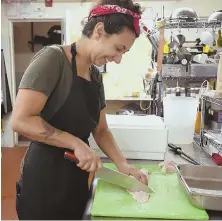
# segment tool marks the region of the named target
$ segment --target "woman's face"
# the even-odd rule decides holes
[[[98,23],[94,29],[94,31],[91,37],[92,43],[90,47],[90,58],[93,64],[98,65],[96,66],[101,66],[109,62],[114,62],[118,64],[121,62],[122,57],[124,53],[128,52],[131,47],[136,39],[136,35],[130,30],[126,28],[120,33],[118,34],[107,35],[104,30],[104,26],[103,23]]]

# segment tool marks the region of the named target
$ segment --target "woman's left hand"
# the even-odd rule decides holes
[[[125,164],[119,165],[118,164],[118,168],[119,172],[123,173],[130,176],[130,175],[134,177],[138,180],[146,185],[148,185],[148,181],[146,175],[140,171],[141,170],[137,168],[126,163]]]

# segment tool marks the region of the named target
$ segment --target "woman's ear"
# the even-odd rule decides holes
[[[104,23],[100,22],[98,22],[94,28],[93,35],[93,37],[97,40],[99,40],[103,35],[104,37],[105,32],[104,27]]]

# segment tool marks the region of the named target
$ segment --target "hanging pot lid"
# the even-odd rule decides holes
[[[222,21],[222,10],[216,10],[218,11],[214,11],[208,18],[208,22],[213,22],[216,21],[214,22],[218,21]]]
[[[197,20],[198,17],[196,12],[191,8],[185,7],[181,8],[178,8],[173,11],[170,17],[170,19],[177,20]]]

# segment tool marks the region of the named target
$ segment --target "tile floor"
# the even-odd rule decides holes
[[[13,220],[17,219],[17,216],[15,208],[15,184],[20,174],[20,163],[22,159],[27,148],[28,147],[17,147],[15,148],[2,148],[1,170],[1,219],[4,220]]]
[[[20,163],[22,159],[27,148],[28,147],[17,147],[13,148],[2,148],[1,169],[1,220],[17,220],[17,216],[15,208],[15,184],[18,179],[20,175]],[[93,177],[93,174],[90,175],[89,184],[89,186]]]

